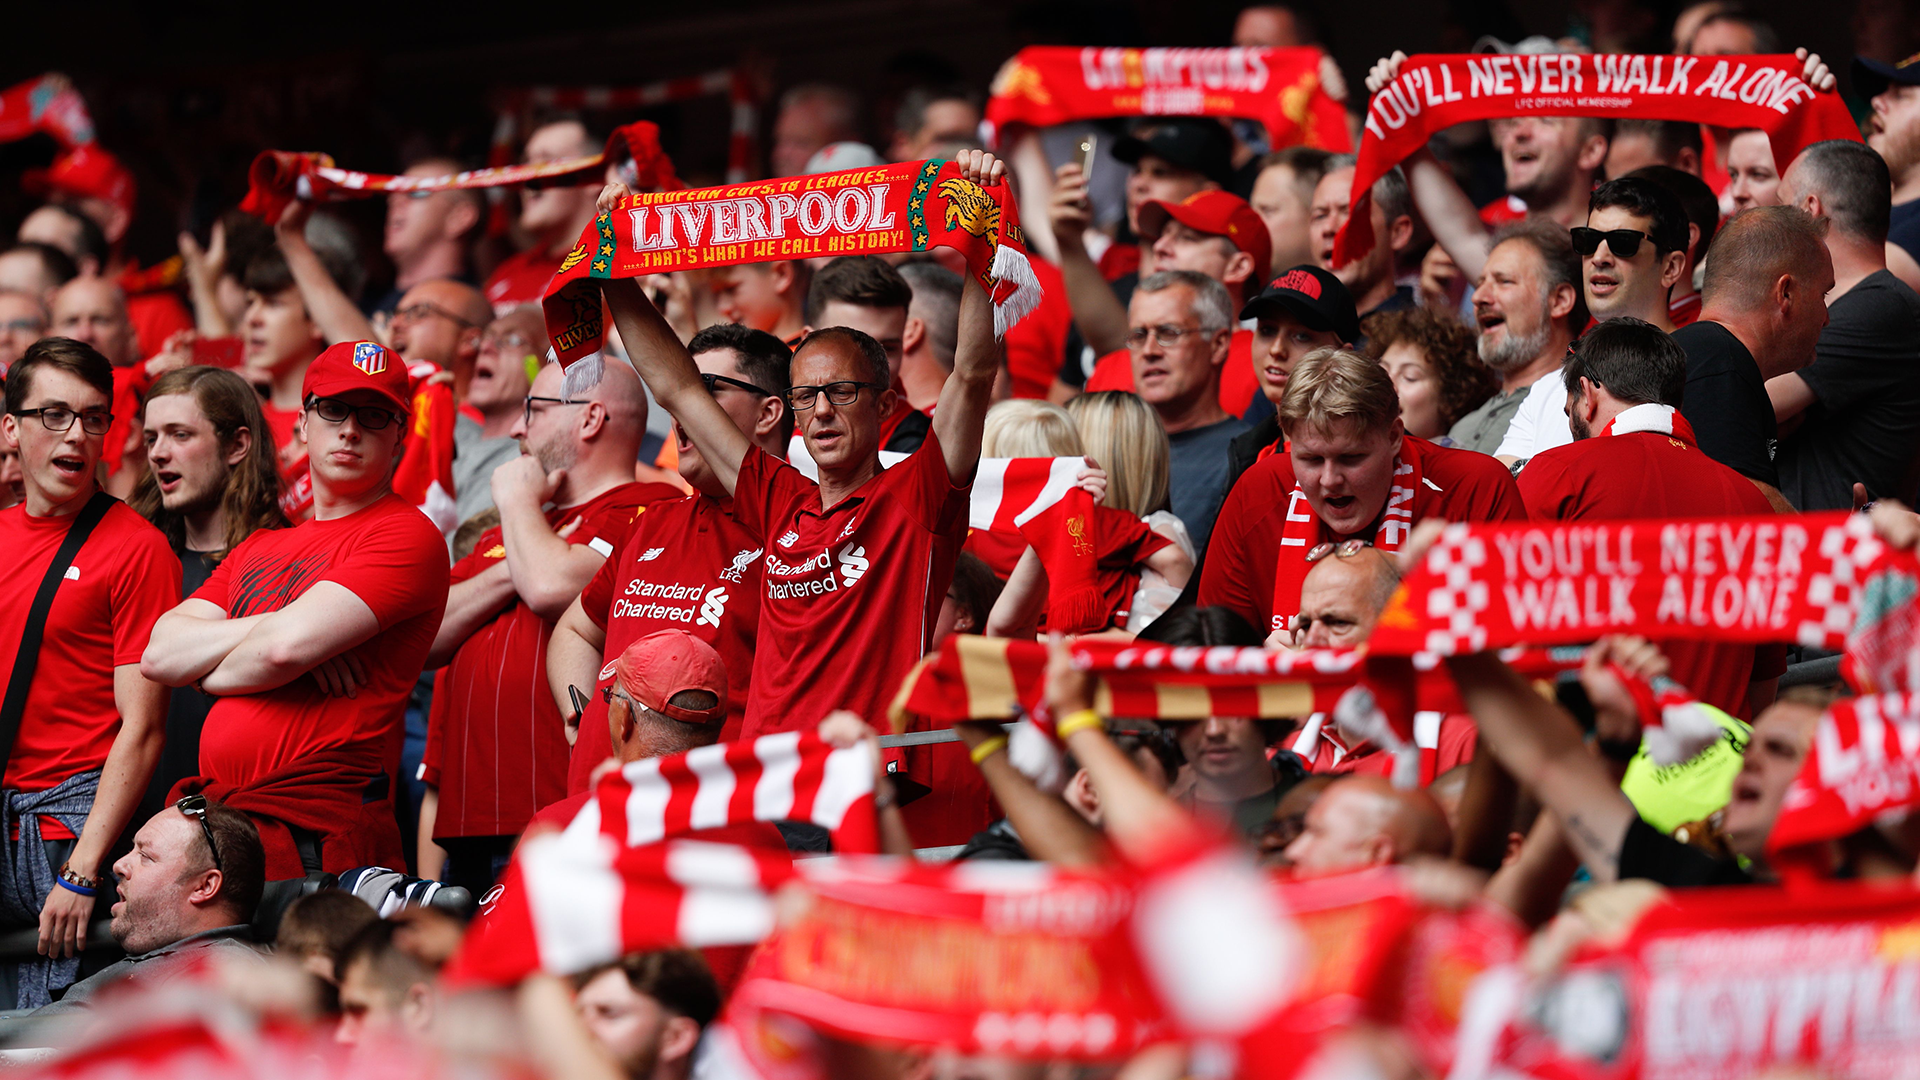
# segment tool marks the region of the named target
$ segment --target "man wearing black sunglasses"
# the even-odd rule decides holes
[[[1592,195],[1586,224],[1569,230],[1574,248],[1582,257],[1587,307],[1597,322],[1625,315],[1640,319],[1670,333],[1673,329],[1669,311],[1669,294],[1685,268],[1689,232],[1684,208],[1674,193],[1647,178],[1627,177],[1603,183]]]
[[[393,493],[392,476],[409,424],[410,385],[403,361],[378,343],[346,341],[326,349],[307,369],[299,427],[309,451],[315,519],[290,529],[257,532],[225,558],[204,587],[161,619],[142,662],[142,673],[168,685],[196,684],[215,700],[202,731],[200,767],[207,793],[246,810],[261,827],[270,878],[300,877],[310,869],[397,864],[401,851],[390,796],[406,700],[432,645],[447,600],[448,572],[445,542],[431,520]]]
[[[991,302],[977,281],[968,281],[962,299],[954,370],[943,388],[922,448],[886,471],[881,466],[882,423],[896,405],[885,348],[867,334],[840,326],[815,331],[793,356],[787,400],[818,471],[818,484],[753,445],[706,387],[681,341],[632,279],[606,281],[604,293],[637,368],[735,500],[735,513],[764,549],[765,588],[742,738],[798,729],[842,707],[876,723],[902,676],[924,654],[967,529],[968,491],[977,468],[982,428],[998,366]],[[937,792],[906,807],[917,841],[928,844],[962,843],[990,821],[989,800],[979,773],[955,743],[907,755],[898,772]],[[955,160],[965,181],[990,187],[1003,182],[1004,165],[990,154],[968,149]],[[602,192],[602,206],[625,193],[619,184]]]

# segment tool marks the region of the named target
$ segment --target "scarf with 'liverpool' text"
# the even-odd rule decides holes
[[[1685,121],[1729,128],[1757,128],[1768,133],[1780,173],[1805,145],[1829,139],[1860,140],[1858,128],[1838,94],[1817,92],[1799,77],[1804,63],[1789,54],[1716,57],[1562,54],[1558,55],[1417,55],[1406,60],[1397,76],[1370,101],[1351,193],[1352,214],[1336,239],[1333,261],[1343,266],[1374,246],[1368,207],[1372,185],[1441,130],[1464,121],[1532,116],[1625,118]]]
[[[559,362],[566,367],[599,351],[605,333],[600,281],[675,271],[769,261],[952,248],[963,256],[970,272],[993,300],[996,337],[1038,305],[1041,291],[1029,262],[1010,187],[1004,181],[987,188],[965,179],[954,161],[932,160],[694,190],[629,195],[590,223],[550,284],[544,303],[549,333]]]

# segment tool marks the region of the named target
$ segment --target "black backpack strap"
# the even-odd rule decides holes
[[[118,500],[102,491],[97,491],[76,516],[39,585],[27,617],[12,670],[9,676],[4,700],[0,702],[0,770],[9,759],[20,728],[28,695],[34,676],[49,611],[60,584],[81,548],[108,511]]]

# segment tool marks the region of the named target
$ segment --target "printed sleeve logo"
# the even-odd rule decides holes
[[[360,342],[355,345],[352,360],[353,366],[367,375],[372,376],[382,374],[387,368],[387,350],[375,342]]]
[[[749,550],[743,550],[735,554],[729,567],[720,571],[718,575],[720,579],[737,583],[741,582],[745,571],[752,563],[762,555],[764,549],[756,548]]]
[[[664,546],[648,548],[639,558],[637,561],[642,562],[651,561],[660,557],[666,550]]]
[[[709,625],[719,629],[726,604],[730,598],[729,593],[723,588],[716,587],[708,592],[703,602],[700,614],[696,621],[696,625]]]
[[[842,551],[838,558],[841,568],[841,575],[845,585],[850,587],[864,576],[870,565],[869,560],[864,557],[864,546],[855,546]]]

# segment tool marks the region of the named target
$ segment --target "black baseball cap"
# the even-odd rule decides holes
[[[1858,56],[1852,60],[1852,77],[1855,88],[1870,98],[1884,92],[1889,84],[1920,85],[1920,52],[1893,64]]]
[[[1247,302],[1240,313],[1240,319],[1255,319],[1274,312],[1276,307],[1283,308],[1311,330],[1336,332],[1345,344],[1351,345],[1359,339],[1359,322],[1354,301],[1347,287],[1332,273],[1313,265],[1303,264],[1290,269],[1273,279],[1259,295]]]
[[[1113,158],[1133,166],[1145,155],[1157,156],[1177,167],[1197,172],[1224,187],[1230,183],[1233,175],[1231,137],[1226,128],[1217,123],[1186,119],[1162,121],[1145,137],[1130,135],[1117,141],[1112,150]]]

